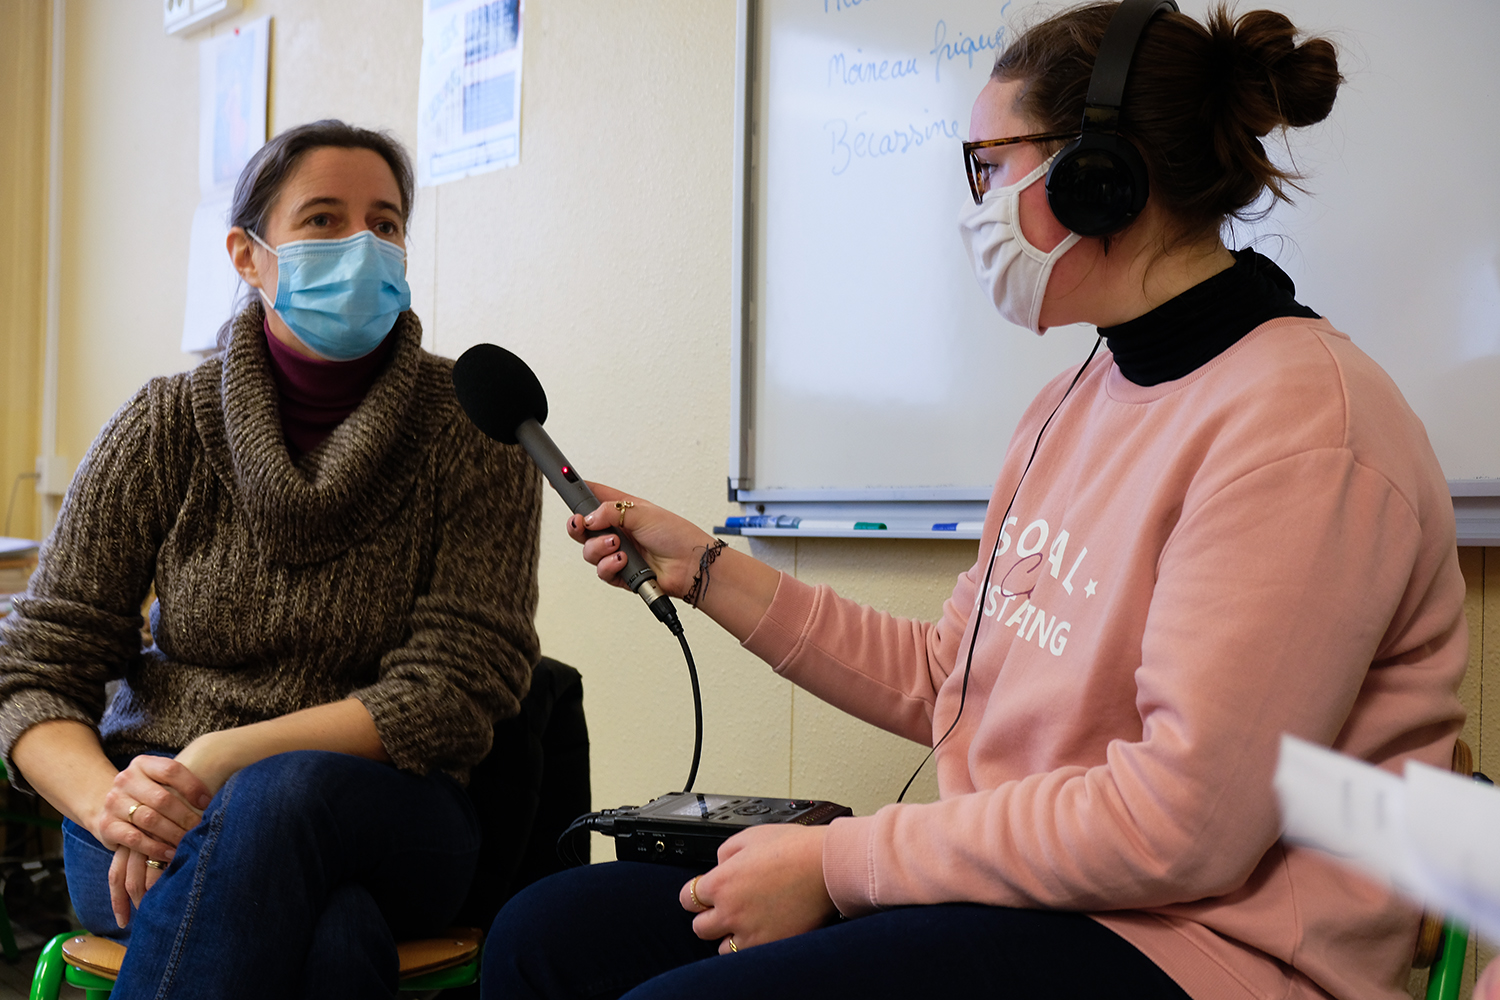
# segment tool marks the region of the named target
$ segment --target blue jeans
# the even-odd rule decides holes
[[[974,996],[1022,1000],[1191,1000],[1165,973],[1125,940],[1083,914],[962,904],[915,906],[888,910],[729,955],[717,956],[717,943],[698,940],[677,898],[681,887],[695,872],[670,866],[619,862],[570,870],[537,882],[513,898],[500,913],[485,944],[482,1000],[524,1000],[528,998],[627,998],[631,1000],[826,1000],[835,996],[868,1000]]]
[[[112,999],[212,997],[230,1000],[271,997],[360,998],[396,995],[398,939],[440,933],[465,899],[477,856],[480,835],[471,804],[459,784],[442,773],[419,777],[355,756],[321,751],[299,751],[270,757],[236,773],[213,799],[201,822],[183,838],[172,865],[147,893],[129,928],[127,954]],[[82,828],[65,826],[65,866],[76,911],[89,931],[122,939],[109,907],[107,872],[111,854]]]

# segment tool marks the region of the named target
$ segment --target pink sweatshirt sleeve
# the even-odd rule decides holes
[[[1431,652],[1385,648],[1389,636],[1421,632],[1409,626],[1427,613],[1438,643],[1466,643],[1462,619],[1451,625],[1452,595],[1439,580],[1445,569],[1442,547],[1422,543],[1422,517],[1388,480],[1339,447],[1300,453],[1244,476],[1186,511],[1159,558],[1155,587],[1140,600],[1148,606],[1136,683],[1141,739],[1112,741],[1101,765],[1053,769],[931,804],[888,805],[873,816],[835,821],[824,852],[825,880],[840,911],[852,916],[885,906],[953,901],[1090,910],[1144,908],[1226,894],[1243,885],[1279,834],[1270,778],[1281,731],[1335,746],[1363,687],[1402,684],[1401,655]],[[931,740],[920,729],[958,645],[952,618],[972,603],[973,582],[963,577],[941,625],[926,627],[856,608],[823,591],[784,581],[763,637],[759,629],[746,645],[772,658],[779,672],[836,704],[914,739]],[[1452,718],[1447,701],[1431,706],[1434,719]],[[1388,759],[1412,748],[1386,747],[1377,759]],[[1382,656],[1393,660],[1384,672],[1369,669]]]
[[[926,746],[933,745],[932,712],[937,692],[953,668],[965,621],[956,608],[970,606],[977,587],[973,569],[959,576],[953,596],[945,603],[943,618],[936,624],[901,618],[843,599],[826,586],[814,587],[783,573],[770,609],[743,645],[783,675],[819,698],[860,719]]]

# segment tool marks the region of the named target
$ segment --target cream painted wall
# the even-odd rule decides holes
[[[187,273],[187,239],[197,191],[197,47],[164,35],[158,5],[83,0],[67,4],[64,119],[61,349],[59,355],[58,451],[76,464],[105,420],[150,376],[181,370],[197,360],[179,352]]]
[[[530,0],[527,10],[521,166],[419,192],[411,240],[414,301],[435,351],[452,357],[480,340],[503,343],[530,361],[550,393],[552,435],[589,476],[658,500],[706,526],[732,512],[723,495],[727,448],[734,3],[681,0],[628,4],[598,0]],[[235,21],[183,39],[165,36],[154,3],[70,0],[68,19],[61,450],[77,461],[101,424],[146,378],[192,365],[177,349],[185,291],[187,235],[196,200],[197,42]],[[598,585],[562,531],[565,510],[548,494],[544,532],[539,622],[545,651],[584,670],[593,743],[596,806],[639,802],[681,784],[691,749],[691,702],[678,646],[633,597]],[[708,729],[699,789],[835,798],[865,814],[895,796],[924,750],[849,720],[782,682],[699,615],[684,618],[702,675]],[[248,0],[241,21],[272,14],[272,128],[332,115],[387,129],[414,145],[420,17],[417,0]],[[972,542],[758,541],[750,551],[791,573],[900,614],[936,618],[957,574],[976,557]],[[1500,679],[1500,620],[1500,583],[1500,557],[1466,551],[1478,669],[1468,688],[1472,740],[1492,773],[1500,768]],[[933,797],[930,774],[915,795]]]
[[[41,362],[46,212],[47,91],[50,12],[46,3],[0,3],[0,534],[36,538],[41,528],[33,483],[24,477],[32,473],[39,448]]]
[[[552,434],[590,476],[663,501],[704,525],[722,521],[728,428],[728,314],[735,20],[733,3],[657,2],[648,5],[532,0],[527,9],[521,166],[418,192],[412,231],[413,301],[434,350],[451,357],[480,340],[506,344],[530,361],[549,390]],[[198,41],[248,20],[272,14],[271,129],[329,116],[390,130],[414,148],[421,23],[414,0],[249,0],[241,17],[184,39],[165,35],[152,5],[74,0],[69,3],[60,451],[77,462],[102,423],[145,379],[195,363],[177,350],[186,280],[186,237],[196,200]],[[594,748],[596,804],[636,803],[681,785],[692,748],[691,698],[679,648],[634,598],[599,585],[562,531],[565,510],[548,494],[539,621],[546,652],[584,670]],[[705,619],[689,612],[686,624],[702,676],[707,731],[699,789],[831,797],[868,812],[895,796],[923,749],[840,717],[778,679]],[[773,562],[907,614],[935,616],[955,576],[975,555],[964,542],[896,543],[871,548],[839,542],[775,543],[756,548]],[[926,779],[914,794],[931,798],[935,786]]]

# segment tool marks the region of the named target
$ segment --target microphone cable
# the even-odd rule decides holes
[[[1044,433],[1094,358],[1104,339],[1101,334],[1097,339],[1088,356],[1075,374],[1067,389],[1039,431],[1015,489],[1000,520],[994,545],[973,612],[974,624],[970,637],[960,692],[960,704],[952,722],[941,738],[937,740],[906,782],[896,800],[900,804],[923,768],[954,731],[964,711],[979,627],[984,616],[981,609],[988,591],[995,560],[998,559],[1000,539],[1005,532],[1006,521],[1026,476],[1036,456]]]
[[[703,719],[701,689],[697,669],[686,637],[684,628],[669,598],[664,594],[650,605],[654,613],[679,641],[687,665],[693,698],[694,720],[694,744],[689,773],[682,793],[690,793],[695,783],[700,763],[703,738]]]
[[[691,651],[683,630],[680,625],[674,631],[681,645],[688,669],[693,699],[695,733],[693,750],[689,774],[682,792],[687,793],[692,791],[700,764],[703,735],[703,718],[701,693],[698,675]]]

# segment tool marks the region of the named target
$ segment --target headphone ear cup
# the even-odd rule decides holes
[[[1144,161],[1132,143],[1117,135],[1104,133],[1087,133],[1059,152],[1045,179],[1049,204],[1055,217],[1069,230],[1081,236],[1096,237],[1116,232],[1131,222],[1144,207],[1148,197],[1149,183]]]

